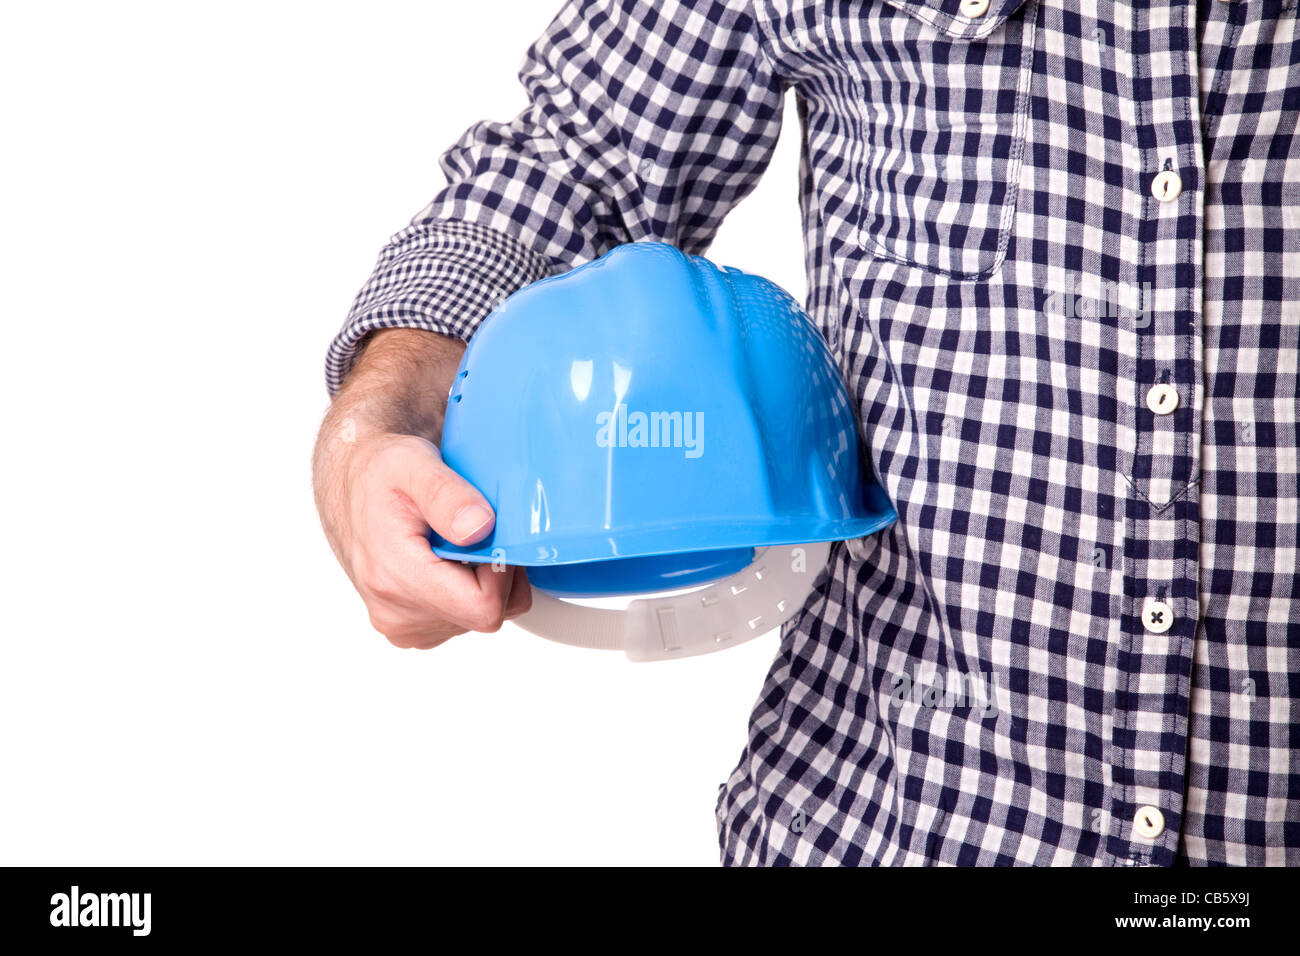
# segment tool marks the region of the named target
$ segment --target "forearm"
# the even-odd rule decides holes
[[[358,432],[362,429],[417,436],[436,443],[440,437],[448,392],[466,345],[460,340],[418,329],[397,328],[375,332],[371,334],[343,386],[335,396],[322,428],[322,437],[331,425],[341,430],[350,418]]]

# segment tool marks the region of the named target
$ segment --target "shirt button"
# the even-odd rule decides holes
[[[981,17],[987,12],[990,4],[990,0],[961,0],[960,9],[963,14],[968,17],[973,19]]]
[[[1154,197],[1163,202],[1169,202],[1174,200],[1180,195],[1182,187],[1181,178],[1174,170],[1163,170],[1153,178],[1151,190]]]
[[[1170,606],[1166,602],[1153,600],[1145,603],[1142,612],[1142,621],[1146,630],[1153,633],[1164,633],[1172,626],[1174,619]]]
[[[1160,836],[1165,827],[1165,820],[1161,810],[1153,806],[1143,806],[1138,810],[1134,820],[1134,834],[1142,839],[1153,840]]]
[[[1164,415],[1173,412],[1179,404],[1179,398],[1177,390],[1173,386],[1166,384],[1157,384],[1150,388],[1146,397],[1147,406],[1152,412],[1158,415]]]

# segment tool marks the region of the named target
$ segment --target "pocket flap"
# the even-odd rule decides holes
[[[953,39],[972,40],[987,37],[1026,4],[1027,0],[990,0],[984,13],[976,17],[967,16],[962,10],[968,4],[968,0],[886,0],[890,5],[907,12]]]

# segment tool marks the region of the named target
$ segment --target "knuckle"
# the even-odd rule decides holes
[[[504,623],[504,608],[502,602],[494,598],[483,598],[478,601],[469,609],[468,622],[475,631],[482,633],[492,633],[498,631]]]
[[[427,630],[421,634],[418,640],[408,646],[422,650],[428,650],[439,646],[458,634],[464,633],[461,629],[445,627],[439,627],[431,630]]]
[[[385,603],[394,603],[400,599],[405,591],[401,579],[387,561],[378,558],[372,554],[361,553],[357,556],[353,565],[354,579],[367,602],[373,601]]]
[[[395,435],[392,445],[404,453],[415,454],[423,458],[428,456],[433,447],[431,443],[425,439],[415,435],[405,434]]]
[[[374,482],[383,482],[385,475],[390,474],[401,457],[401,453],[392,441],[382,441],[367,444],[354,458],[352,464],[353,484],[362,487]]]
[[[371,465],[378,481],[384,485],[402,487],[430,468],[433,461],[429,455],[427,442],[414,436],[394,435],[375,451]]]
[[[427,620],[380,606],[369,610],[369,619],[372,627],[396,647],[406,649],[430,649],[461,633],[466,629],[435,619]]]
[[[361,581],[364,588],[372,597],[380,601],[391,602],[399,598],[403,591],[399,581],[389,570],[380,565],[370,565],[361,576]]]
[[[372,627],[378,632],[383,635],[391,642],[400,645],[400,641],[405,637],[406,628],[405,623],[390,613],[382,610],[371,610],[369,614],[369,620]]]
[[[458,629],[442,628],[435,628],[431,629],[417,626],[395,628],[393,633],[384,635],[393,646],[403,649],[428,650],[435,648],[457,634],[464,632]]]
[[[400,460],[410,461],[418,457],[427,457],[429,445],[425,440],[413,435],[405,434],[390,434],[382,446],[381,454],[387,459],[394,461]]]
[[[374,562],[363,548],[356,547],[351,556],[350,570],[353,580],[359,584],[369,580],[373,572]]]
[[[453,496],[457,491],[456,487],[457,480],[455,475],[443,469],[431,469],[424,477],[422,483],[422,492],[430,502],[441,502]]]

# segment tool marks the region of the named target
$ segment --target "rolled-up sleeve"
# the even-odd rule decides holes
[[[785,84],[774,68],[750,0],[569,0],[525,55],[519,74],[529,105],[510,122],[481,121],[471,126],[440,158],[447,184],[407,227],[391,238],[328,353],[327,384],[333,394],[341,385],[367,332],[408,326],[467,340],[499,300],[534,280],[572,268],[626,242],[648,239],[669,242],[694,255],[706,251],[727,212],[752,190],[769,161],[779,135]]]

